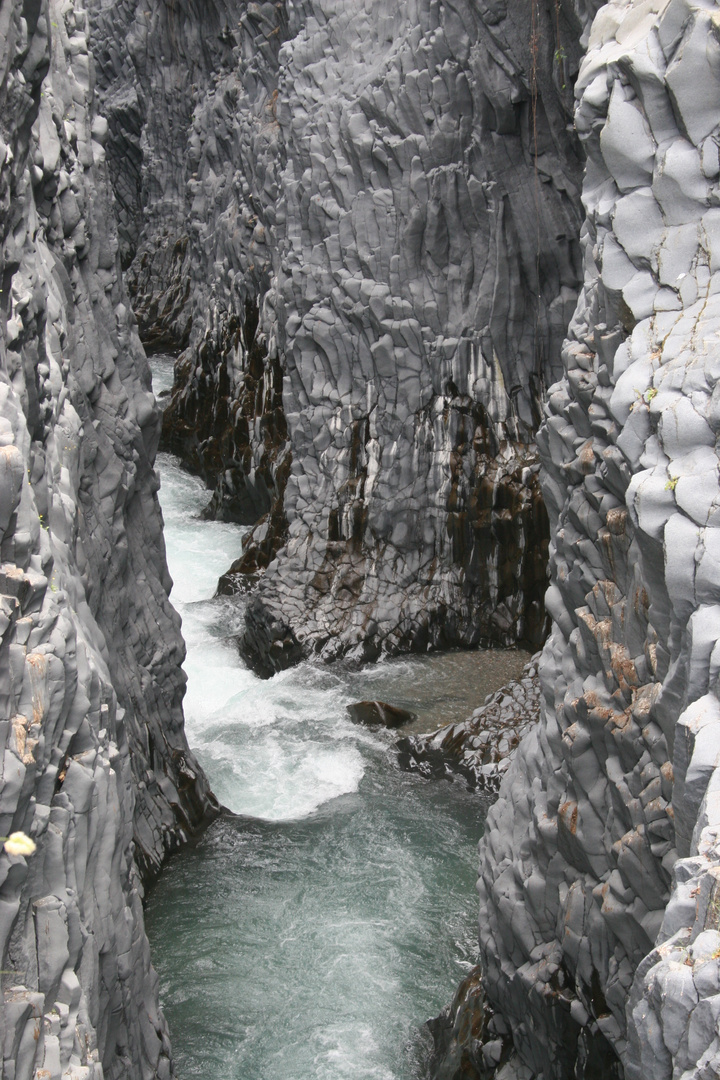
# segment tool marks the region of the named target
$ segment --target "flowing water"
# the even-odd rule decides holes
[[[213,597],[218,577],[239,553],[244,529],[198,518],[209,496],[202,483],[182,470],[173,457],[158,456],[173,602],[181,613],[188,652],[185,709],[188,737],[222,803],[230,810],[200,840],[173,858],[150,893],[145,917],[181,1080],[418,1080],[423,1076],[428,1042],[420,1031],[425,1020],[440,1011],[475,958],[475,907],[476,845],[482,829],[486,805],[457,784],[427,782],[396,768],[392,733],[369,731],[350,722],[345,705],[364,698],[380,698],[416,711],[418,731],[463,718],[493,689],[518,673],[528,655],[520,652],[459,653],[386,662],[361,671],[304,664],[262,682],[244,667],[234,643],[244,616],[237,600]],[[168,361],[153,361],[156,394],[172,384],[172,368]]]

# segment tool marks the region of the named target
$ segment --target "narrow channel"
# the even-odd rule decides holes
[[[475,853],[487,806],[456,783],[431,783],[397,769],[393,750],[394,734],[358,728],[347,716],[346,705],[365,698],[379,698],[418,712],[418,731],[466,717],[495,688],[518,674],[528,655],[522,652],[460,653],[396,660],[359,671],[305,664],[262,682],[243,666],[234,642],[244,615],[236,599],[214,598],[217,580],[240,551],[244,531],[240,526],[200,520],[199,513],[208,500],[208,490],[170,455],[157,456],[173,602],[181,614],[187,647],[185,712],[188,735],[218,798],[231,812],[171,861],[149,895],[146,920],[180,1080],[417,1080],[424,1076],[429,1045],[423,1022],[438,1013],[476,957]],[[153,360],[155,394],[159,395],[172,384],[172,361]]]

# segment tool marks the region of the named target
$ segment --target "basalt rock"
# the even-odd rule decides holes
[[[641,5],[614,0],[597,14],[577,84],[576,126],[589,156],[583,196],[587,214],[583,237],[587,277],[563,352],[566,376],[549,390],[545,423],[538,436],[551,529],[551,585],[545,601],[555,622],[539,668],[543,695],[539,725],[523,740],[489,817],[481,845],[480,936],[484,988],[491,1006],[508,1021],[517,1055],[533,1075],[560,1080],[589,1076],[699,1080],[720,1075],[720,997],[717,974],[720,807],[717,802],[720,701],[717,640],[720,633],[718,519],[718,335],[720,331],[720,44],[715,6],[676,0]]]
[[[88,48],[87,14],[76,0],[8,1],[0,8],[0,731],[2,762],[0,835],[23,829],[35,839],[38,851],[27,858],[0,853],[3,1076],[118,1080],[122,1077],[167,1078],[173,1075],[169,1044],[143,924],[143,879],[156,871],[167,853],[211,818],[215,803],[185,740],[181,705],[184,686],[179,619],[172,609],[153,462],[160,423],[122,277],[103,144],[108,125],[94,110],[93,64]]]
[[[540,682],[537,669],[539,654],[526,665],[521,677],[488,696],[484,704],[465,721],[446,726],[429,735],[413,735],[397,741],[398,762],[402,768],[430,779],[445,779],[460,774],[472,789],[491,794],[496,793],[522,739],[537,723],[540,707]]]
[[[570,86],[559,79],[549,9],[543,47],[534,59],[519,5],[491,13],[467,3],[458,8],[421,2],[397,7],[324,7],[321,19],[312,4],[295,5],[280,58],[277,104],[280,158],[276,220],[269,237],[275,274],[264,309],[270,351],[275,350],[285,373],[283,401],[293,459],[283,497],[288,538],[268,567],[247,613],[243,653],[266,673],[308,655],[366,659],[410,649],[542,640],[546,526],[530,439],[540,387],[557,369],[557,330],[569,313],[578,274],[575,244],[579,158],[567,125]],[[572,11],[561,4],[557,13],[575,58],[579,27]],[[546,182],[536,184],[535,155],[528,139],[533,115],[537,121]]]
[[[268,546],[259,538],[253,563],[267,563],[284,538],[283,492],[291,461],[282,399],[283,373],[276,355],[268,356],[268,339],[259,314],[272,274],[270,239],[277,195],[275,175],[280,159],[276,116],[278,52],[287,34],[285,4],[248,4],[234,0],[208,0],[199,11],[194,3],[90,0],[89,6],[100,96],[109,121],[107,151],[117,202],[126,279],[145,347],[179,355],[174,392],[163,418],[163,444],[205,479],[212,491],[207,515],[252,525],[269,513],[274,537]]]
[[[547,525],[532,442],[544,387],[560,373],[559,349],[581,278],[578,243],[581,155],[571,125],[572,87],[581,50],[582,19],[570,3],[504,4],[411,3],[254,5],[212,0],[200,20],[188,0],[167,4],[155,0],[92,1],[93,39],[98,65],[133,301],[146,342],[182,350],[173,399],[165,415],[165,440],[214,488],[209,512],[258,525],[234,574],[262,570],[242,646],[251,663],[268,674],[306,655],[370,657],[409,649],[543,640]]]
[[[287,431],[282,403],[282,373],[277,360],[268,363],[264,349],[256,340],[258,311],[248,300],[243,321],[235,317],[222,321],[218,340],[208,334],[196,357],[189,351],[177,363],[177,380],[184,390],[173,394],[163,414],[163,447],[177,454],[188,468],[200,474],[214,490],[205,513],[207,517],[233,521],[245,525],[254,525],[266,516],[279,519],[272,532],[278,539],[284,534],[283,492],[291,461],[286,446]],[[256,549],[263,543],[258,533],[253,544]],[[190,376],[189,367],[198,360],[199,364]],[[228,573],[242,572],[233,567]]]
[[[362,701],[345,707],[353,722],[369,725],[377,725],[392,729],[398,728],[417,719],[416,714],[396,706],[380,701]]]
[[[507,1038],[504,1040],[493,1021],[492,1012],[487,1007],[482,988],[482,970],[477,965],[468,974],[460,985],[452,1003],[437,1017],[426,1023],[433,1037],[434,1053],[431,1069],[436,1080],[493,1080],[496,1067],[506,1055]],[[505,1028],[500,1020],[500,1032]]]

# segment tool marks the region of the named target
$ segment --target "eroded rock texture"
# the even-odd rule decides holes
[[[575,57],[579,26],[565,8],[539,10],[544,32],[536,59],[538,147],[536,163],[532,131],[530,14],[518,4],[494,9],[419,2],[397,5],[303,4],[281,54],[277,113],[283,158],[274,238],[276,279],[266,302],[275,312],[276,348],[287,378],[283,397],[293,460],[283,499],[289,535],[248,610],[244,651],[261,669],[272,670],[308,652],[369,658],[382,651],[542,637],[545,520],[527,440],[539,389],[556,361],[558,334],[574,296],[577,154],[567,130],[569,91],[554,55],[563,32]]]
[[[465,779],[469,786],[481,793],[496,794],[523,737],[538,723],[541,691],[537,668],[539,653],[525,666],[521,677],[488,696],[483,704],[467,720],[446,726],[429,735],[412,735],[398,741],[399,761],[401,767],[429,778],[446,778],[457,774]]]
[[[282,403],[283,376],[277,357],[269,360],[259,312],[271,278],[271,234],[277,196],[276,173],[280,163],[276,114],[278,52],[286,34],[285,4],[248,4],[234,0],[208,0],[204,4],[91,0],[92,42],[98,69],[98,86],[109,123],[107,151],[116,199],[125,276],[145,347],[177,353],[189,345],[178,363],[176,394],[164,414],[165,444],[207,480],[214,493],[209,513],[250,525],[270,511],[275,539],[263,554],[261,537],[244,569],[263,569],[278,546],[285,526],[281,499],[289,467],[289,447]]]
[[[27,859],[0,854],[0,931],[3,993],[2,1044],[4,1076],[22,1078],[170,1077],[172,1070],[168,1040],[143,927],[141,873],[152,872],[187,833],[198,829],[213,808],[205,781],[186,745],[182,723],[183,649],[178,619],[168,604],[169,586],[153,468],[160,425],[147,370],[122,282],[102,143],[108,126],[93,110],[93,73],[86,14],[77,0],[6,1],[0,7],[0,504],[0,671],[2,763],[0,834],[22,829],[34,837],[39,849]]]
[[[130,285],[146,342],[186,349],[177,365],[178,385],[165,419],[168,443],[214,485],[212,512],[259,523],[237,572],[266,571],[249,614],[243,649],[266,674],[308,653],[369,657],[406,648],[542,639],[546,531],[532,440],[542,389],[559,374],[559,351],[580,278],[578,194],[581,158],[571,126],[572,90],[583,22],[570,4],[385,2],[240,5],[214,0],[199,15],[192,4],[93,0],[94,42],[112,138],[109,147],[126,235]]]
[[[586,281],[564,349],[565,378],[550,390],[545,424],[539,435],[551,529],[551,587],[546,601],[555,622],[540,667],[544,698],[540,724],[521,746],[481,843],[480,932],[485,984],[492,1005],[510,1021],[515,1052],[535,1077],[622,1076],[633,1078],[707,1078],[719,1075],[718,902],[718,664],[720,564],[718,501],[720,278],[720,40],[716,7],[683,0],[644,3],[611,2],[597,15],[578,83],[576,124],[589,158],[584,188]]]

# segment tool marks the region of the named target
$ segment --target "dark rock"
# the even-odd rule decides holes
[[[482,970],[477,965],[468,974],[459,987],[451,1004],[438,1016],[426,1023],[433,1037],[434,1051],[431,1066],[431,1080],[493,1080],[497,1070],[511,1058],[512,1044],[507,1027],[500,1018],[496,1018],[483,993]]]
[[[248,6],[238,0],[208,0],[199,35],[194,4],[135,0],[110,5],[91,0],[100,92],[110,116],[108,140],[133,300],[145,341],[185,348],[163,438],[214,487],[210,513],[257,525],[238,573],[265,568],[248,619],[243,654],[267,672],[307,656],[369,658],[385,652],[543,641],[547,525],[532,444],[543,390],[560,372],[560,345],[581,276],[578,244],[582,158],[571,124],[572,85],[581,51],[581,22],[572,3],[541,0],[535,34],[523,0],[497,6],[434,4],[318,9],[315,2]],[[393,50],[376,31],[392,22]]]
[[[399,767],[430,779],[448,779],[454,774],[463,777],[471,788],[492,794],[497,791],[521,741],[537,723],[539,717],[541,690],[537,668],[539,653],[526,666],[519,680],[511,682],[487,698],[485,704],[475,711],[468,720],[441,728],[432,734],[409,736],[397,742]]]
[[[371,726],[377,725],[392,729],[401,727],[416,720],[418,715],[410,711],[379,701],[361,701],[347,706],[347,711],[353,722]]]

